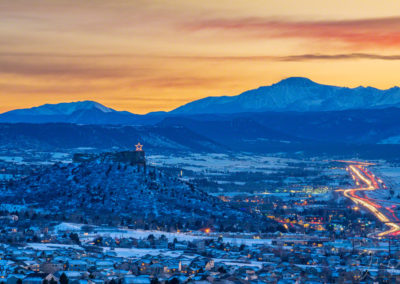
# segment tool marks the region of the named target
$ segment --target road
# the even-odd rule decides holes
[[[400,230],[399,219],[395,214],[392,207],[387,205],[387,200],[381,200],[369,197],[367,193],[369,191],[382,190],[386,190],[384,183],[368,170],[367,166],[372,164],[366,163],[360,163],[352,161],[340,161],[349,163],[347,169],[358,187],[349,189],[339,190],[342,191],[344,196],[352,200],[356,204],[363,207],[372,213],[380,221],[389,227],[389,229],[378,234],[379,237],[392,236],[396,236],[400,235]]]

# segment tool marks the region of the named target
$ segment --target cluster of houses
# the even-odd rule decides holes
[[[390,243],[366,238],[355,238],[351,240],[320,237],[303,234],[270,234],[268,239],[260,238],[246,234],[236,239],[229,235],[221,235],[204,233],[195,235],[181,234],[177,233],[164,235],[160,232],[140,231],[140,235],[122,235],[124,231],[120,229],[121,236],[117,233],[107,232],[101,229],[89,232],[82,227],[72,231],[68,229],[49,231],[42,229],[36,233],[41,237],[37,243],[0,243],[0,283],[20,284],[65,283],[142,283],[326,283],[380,282],[395,283],[400,281],[399,257],[400,253],[394,240]]]

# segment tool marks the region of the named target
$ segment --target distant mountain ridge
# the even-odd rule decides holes
[[[81,101],[70,103],[47,104],[41,105],[43,106],[34,107],[26,109],[21,109],[15,110],[8,112],[9,114],[20,115],[69,115],[77,111],[92,110],[98,110],[104,113],[116,112],[116,111],[101,104],[94,101]]]
[[[140,115],[125,111],[117,111],[94,101],[84,101],[54,104],[48,104],[31,108],[14,110],[0,114],[0,122],[13,123],[49,123],[53,122],[64,123],[93,124],[113,124],[130,125],[153,124],[159,122],[165,117],[181,115],[208,114],[227,114],[261,112],[301,112],[338,111],[356,109],[374,109],[394,107],[400,108],[400,87],[394,87],[386,90],[382,90],[370,87],[362,87],[350,88],[318,84],[307,78],[297,77],[290,77],[272,85],[246,91],[236,96],[207,97],[181,106],[169,112],[153,112],[146,115]]]
[[[188,103],[169,112],[156,112],[145,115],[139,115],[124,111],[117,111],[93,101],[83,101],[67,103],[51,104],[25,109],[19,109],[0,114],[0,122],[16,123],[20,122],[35,123],[45,123],[54,122],[88,124],[119,124],[128,125],[157,123],[167,116],[202,114],[228,114],[252,112],[282,112],[295,111],[299,112],[320,111],[337,111],[353,109],[373,109],[393,107],[400,107],[400,87],[395,87],[385,90],[381,90],[370,87],[359,87],[353,88],[325,85],[316,83],[309,79],[300,77],[291,77],[274,84],[247,91],[235,96],[208,97]]]
[[[48,104],[28,109],[10,111],[0,115],[0,141],[3,147],[35,149],[71,149],[85,147],[98,149],[129,148],[140,140],[151,151],[169,151],[173,152],[194,151],[217,152],[225,151],[268,152],[293,152],[324,153],[328,152],[369,153],[372,146],[375,152],[392,157],[400,154],[400,88],[396,87],[384,90],[367,87],[350,88],[322,85],[305,78],[289,78],[270,86],[258,88],[233,97],[215,97],[202,99],[188,104],[169,112],[161,112],[139,115],[124,111],[117,111],[93,101],[89,101],[55,104]]]
[[[205,151],[210,152],[217,151],[221,151],[225,148],[210,139],[202,136],[184,127],[170,126],[161,127],[155,126],[116,126],[94,125],[83,125],[60,123],[44,123],[38,124],[16,123],[0,123],[0,145],[9,149],[20,148],[42,150],[53,150],[81,148],[94,148],[102,150],[106,149],[108,150],[116,148],[125,150],[134,148],[134,145],[139,141],[144,144],[146,150],[155,151]]]
[[[141,115],[137,115],[126,111],[117,111],[94,101],[81,101],[76,102],[53,104],[47,104],[40,106],[31,108],[14,110],[1,114],[0,115],[0,122],[7,123],[66,123],[89,124],[115,124],[132,125],[137,123],[140,119]]]
[[[236,96],[209,97],[191,102],[172,111],[173,114],[230,113],[256,112],[279,111],[277,112],[292,111],[304,112],[311,111],[333,111],[353,109],[370,109],[392,107],[400,107],[400,87],[395,87],[385,90],[381,90],[370,87],[359,87],[353,88],[324,85],[316,83],[307,78],[297,77],[290,77],[270,86],[266,86],[244,92]]]

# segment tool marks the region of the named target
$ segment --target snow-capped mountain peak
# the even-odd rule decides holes
[[[255,112],[276,111],[297,111],[301,112],[312,111],[334,111],[352,109],[371,109],[400,106],[400,88],[394,88],[383,90],[370,87],[362,87],[352,88],[320,84],[313,81],[307,78],[299,77],[291,77],[282,80],[274,84],[247,91],[235,96],[210,97],[191,102],[172,111],[173,114],[227,113]]]
[[[31,116],[40,115],[69,115],[77,111],[90,110],[99,110],[104,113],[116,112],[114,110],[94,101],[79,101],[75,102],[52,104],[46,104],[36,107],[26,109],[22,109],[11,111],[15,114],[22,115],[33,115]]]
[[[311,80],[307,78],[303,77],[291,77],[284,79],[272,85],[273,86],[280,86],[284,85],[289,86],[296,86],[298,87],[303,86],[307,86],[318,85],[318,84]]]

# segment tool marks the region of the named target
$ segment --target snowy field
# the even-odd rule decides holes
[[[53,244],[35,243],[28,243],[27,246],[33,249],[41,251],[50,251],[59,249],[63,248],[68,249],[68,248],[81,249],[81,247],[77,245],[73,245],[57,244]]]
[[[158,249],[151,249],[131,248],[116,248],[111,251],[115,252],[118,257],[131,258],[142,257],[146,255],[158,256],[159,255],[171,257],[180,257],[183,253],[183,251],[176,250]],[[110,251],[110,248],[105,248],[104,247],[105,251]],[[194,258],[198,255],[193,255],[193,259]]]
[[[174,251],[163,249],[150,249],[128,248],[116,248],[112,250],[119,257],[123,257],[127,258],[136,257],[142,257],[146,255],[151,255],[153,256],[160,255],[172,257],[177,257],[182,255],[183,251]],[[81,247],[77,245],[52,244],[36,243],[28,243],[27,246],[35,250],[44,251],[49,251],[61,249],[67,249],[71,248],[76,249],[81,249]],[[105,251],[111,251],[110,248],[104,248]]]
[[[400,167],[381,166],[381,167],[378,168],[379,173],[377,172],[378,175],[381,175],[382,179],[389,185],[390,183],[394,185],[400,185]]]
[[[167,156],[161,155],[151,155],[147,156],[148,163],[155,166],[172,166],[181,168],[185,170],[189,170],[197,172],[209,171],[220,172],[240,172],[242,171],[257,172],[261,171],[266,172],[271,172],[288,167],[288,163],[299,163],[299,160],[278,157],[240,154],[234,156],[223,154],[192,154],[184,156],[179,156],[171,155]]]
[[[0,210],[2,210],[10,212],[18,211],[27,210],[27,206],[25,205],[21,205],[9,204],[3,203],[1,204],[0,205]]]
[[[198,232],[188,233],[175,233],[152,230],[137,230],[113,228],[108,228],[94,227],[93,232],[85,232],[81,231],[83,224],[66,223],[62,223],[54,227],[54,232],[60,233],[65,232],[77,232],[82,241],[90,241],[99,236],[117,238],[126,238],[147,239],[150,234],[157,238],[161,237],[163,234],[171,243],[175,238],[179,241],[191,241],[205,239],[216,239],[222,235],[218,234],[206,234]],[[267,239],[254,239],[252,234],[237,234],[238,237],[233,238],[231,237],[223,237],[224,242],[229,242],[236,245],[244,244],[248,245],[267,244],[271,244],[271,240]]]
[[[23,161],[23,157],[13,156],[0,156],[0,160],[7,162],[14,163],[22,163]]]

